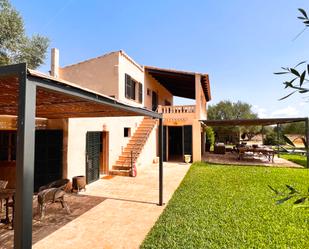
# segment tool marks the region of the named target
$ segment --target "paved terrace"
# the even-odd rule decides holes
[[[263,156],[258,157],[256,156],[252,157],[252,156],[248,157],[248,156],[245,157],[241,160],[238,159],[238,155],[235,153],[227,152],[226,154],[222,154],[206,153],[205,154],[203,158],[204,161],[212,163],[231,165],[252,165],[256,166],[277,167],[282,167],[299,168],[303,168],[302,166],[282,158],[278,158],[277,154],[276,156],[275,154],[274,161],[275,162],[270,162]]]
[[[34,244],[33,249],[66,249],[105,248],[103,249],[116,248],[138,248],[166,206],[161,207],[157,205],[158,199],[158,165],[153,165],[140,170],[136,178],[116,176],[110,179],[102,179],[88,186],[86,192],[81,195],[94,196],[97,203],[99,197],[103,199],[92,208]],[[164,203],[168,202],[172,195],[179,185],[189,168],[189,165],[176,163],[164,163]],[[81,201],[79,205],[85,205]],[[73,215],[75,211],[71,207]],[[85,199],[86,203],[89,200]]]

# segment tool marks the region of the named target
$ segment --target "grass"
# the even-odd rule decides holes
[[[309,212],[305,209],[293,207],[292,203],[287,203],[280,205],[275,205],[273,194],[268,185],[281,190],[285,189],[285,183],[293,186],[300,190],[307,190],[308,184],[309,172],[305,169],[272,168],[264,167],[252,167],[214,165],[202,163],[194,163],[155,225],[146,238],[141,246],[142,249],[155,248],[206,248],[216,249],[226,248],[230,249],[235,248],[309,248]]]
[[[308,166],[305,164],[307,163],[306,156],[302,155],[290,154],[283,154],[281,155],[280,153],[280,157],[281,157],[288,160],[300,165],[304,166],[304,167]]]

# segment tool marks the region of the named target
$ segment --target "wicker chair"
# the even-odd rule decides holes
[[[0,190],[3,189],[5,189],[7,187],[8,181],[0,180]],[[2,199],[0,199],[0,212],[2,212],[3,204]]]
[[[47,204],[52,203],[60,202],[62,206],[62,208],[65,208],[68,214],[69,213],[70,215],[70,211],[68,206],[64,199],[64,197],[66,193],[65,191],[66,187],[70,181],[67,179],[60,179],[62,180],[55,181],[39,188],[38,199],[38,211],[40,215],[40,219],[43,219],[45,215],[45,211],[46,207]]]

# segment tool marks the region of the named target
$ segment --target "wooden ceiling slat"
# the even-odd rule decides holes
[[[55,119],[56,118],[67,118],[90,117],[100,117],[135,116],[139,115],[134,112],[135,111],[124,110],[107,105],[101,104],[66,94],[49,90],[42,88],[37,88],[36,115],[38,117]],[[15,77],[9,76],[11,77],[0,77],[0,115],[17,115],[18,111],[18,79]]]

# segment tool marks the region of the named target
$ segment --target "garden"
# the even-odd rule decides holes
[[[272,191],[268,186],[284,191],[287,184],[301,191],[308,191],[308,181],[309,173],[307,169],[274,168],[268,167],[214,165],[214,164],[201,163],[194,163],[157,222],[144,241],[141,248],[309,248],[309,233],[308,229],[309,219],[308,209],[301,208],[289,201],[279,205],[275,204],[277,199]]]

